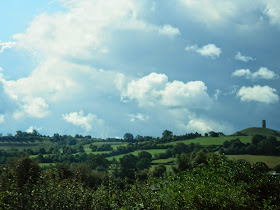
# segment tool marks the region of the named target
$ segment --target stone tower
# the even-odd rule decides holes
[[[266,120],[262,120],[262,128],[266,128]]]

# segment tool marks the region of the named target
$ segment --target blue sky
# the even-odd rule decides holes
[[[122,137],[126,132],[142,135],[160,136],[163,131],[167,129],[178,135],[196,131],[203,134],[212,130],[229,134],[248,127],[257,127],[261,125],[261,120],[265,119],[269,128],[280,130],[279,93],[280,56],[279,52],[280,46],[279,38],[280,28],[280,2],[276,0],[250,0],[246,1],[212,0],[136,1],[130,0],[59,0],[26,1],[13,0],[0,2],[0,134],[14,133],[18,130],[27,131],[35,129],[43,134],[50,135],[54,133],[91,135],[95,137]]]

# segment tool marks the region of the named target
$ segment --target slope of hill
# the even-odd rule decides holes
[[[274,130],[268,128],[254,127],[250,127],[252,128],[248,128],[237,132],[231,135],[234,136],[240,136],[244,135],[251,136],[258,134],[268,136],[275,136],[280,137],[280,131]]]

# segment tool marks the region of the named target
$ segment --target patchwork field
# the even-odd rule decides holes
[[[280,157],[278,156],[271,156],[253,155],[227,155],[228,158],[238,160],[242,159],[245,160],[249,161],[250,163],[263,162],[270,168],[274,168],[275,166],[280,164]]]

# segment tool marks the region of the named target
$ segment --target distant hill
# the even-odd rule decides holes
[[[258,134],[268,136],[275,136],[280,137],[280,131],[274,130],[268,128],[254,127],[250,127],[252,128],[248,128],[237,132],[231,135],[232,136],[240,136],[244,135],[251,136]]]

